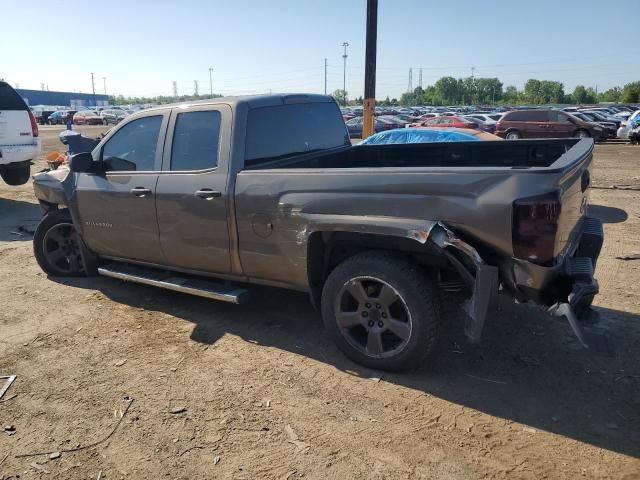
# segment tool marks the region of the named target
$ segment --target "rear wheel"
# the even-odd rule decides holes
[[[507,133],[505,138],[508,140],[515,140],[520,139],[522,138],[522,134],[517,130],[512,130],[508,132]]]
[[[590,133],[586,130],[582,129],[578,129],[574,134],[574,138],[587,138],[591,137]]]
[[[364,252],[346,260],[329,275],[322,292],[322,313],[325,326],[340,349],[350,358],[358,363],[371,368],[394,371],[417,368],[429,354],[433,353],[436,346],[440,322],[438,293],[431,280],[422,270],[400,256],[384,252]]]
[[[36,229],[33,242],[34,254],[39,265],[46,274],[54,276],[84,276],[94,274],[95,266],[91,261],[90,254],[86,251],[73,223],[69,211],[65,209],[51,211],[42,219]],[[86,268],[87,262],[92,263]]]
[[[21,162],[14,165],[11,164],[3,166],[0,172],[2,179],[9,185],[15,186],[27,183],[30,177],[30,168],[31,164],[30,160],[25,162]]]

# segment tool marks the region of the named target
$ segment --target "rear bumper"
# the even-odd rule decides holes
[[[7,165],[13,163],[22,162],[34,159],[40,154],[41,148],[41,140],[38,136],[36,144],[16,145],[0,145],[0,165]]]
[[[594,273],[598,258],[603,244],[604,237],[601,220],[593,217],[585,217],[582,223],[581,230],[573,245],[556,265],[552,267],[542,267],[525,261],[515,260],[512,271],[516,298],[521,301],[532,301],[546,306],[550,306],[557,303],[567,303],[575,310],[578,315],[588,307],[599,289]]]

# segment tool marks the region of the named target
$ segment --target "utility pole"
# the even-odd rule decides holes
[[[419,86],[422,91],[423,84],[423,80],[422,75],[423,70],[421,67],[419,70]]]
[[[348,55],[347,54],[347,48],[350,44],[347,42],[345,42],[341,45],[344,47],[343,62],[343,102],[345,107],[347,103],[346,84],[346,64]]]
[[[324,61],[324,93],[326,96],[327,92],[327,58],[325,58]]]
[[[471,67],[471,78],[474,79],[474,77],[475,67]]]
[[[91,74],[92,89],[93,95],[93,102],[94,106],[97,106],[95,94],[95,87],[94,78],[94,74],[92,71]]]
[[[210,86],[210,97],[213,98],[212,78],[212,74],[213,68],[209,67]]]
[[[199,96],[198,80],[194,80],[194,96]]]
[[[105,96],[107,95],[106,82],[106,77],[103,76],[102,78],[103,82],[104,92]]]
[[[409,71],[408,81],[408,85],[407,92],[410,93],[413,91],[412,80],[412,68],[410,68]]]
[[[173,96],[175,97],[179,96],[178,95],[177,81],[173,81],[172,84],[173,92]]]
[[[45,91],[45,83],[43,82],[40,83],[41,89],[43,91]]]
[[[377,22],[378,0],[367,0],[366,39],[365,66],[364,105],[363,131],[362,135],[363,140],[374,133],[375,119],[375,97],[376,75],[377,37]]]

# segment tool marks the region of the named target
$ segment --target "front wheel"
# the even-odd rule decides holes
[[[349,358],[367,367],[384,370],[397,371],[417,368],[435,349],[438,338],[440,321],[438,293],[433,283],[423,270],[401,256],[384,252],[365,252],[349,258],[335,268],[324,285],[322,296],[322,314],[325,326],[338,346]]]
[[[69,211],[65,209],[51,211],[42,219],[36,229],[33,241],[34,255],[39,265],[46,274],[53,276],[86,276],[87,272],[83,258],[83,245],[73,223]]]
[[[591,137],[590,133],[588,131],[583,129],[580,129],[576,131],[574,135],[574,138],[587,138]]]

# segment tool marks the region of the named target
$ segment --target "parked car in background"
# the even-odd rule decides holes
[[[77,125],[99,125],[103,124],[103,119],[92,110],[81,110],[74,114],[73,119],[73,123]]]
[[[33,110],[32,112],[35,117],[38,124],[43,125],[47,124],[49,116],[55,112],[55,110]]]
[[[112,124],[115,125],[131,114],[131,113],[121,109],[106,109],[102,111],[100,115],[102,119],[102,124],[106,125]]]
[[[598,121],[614,123],[618,128],[623,121],[621,118],[605,114],[604,112],[591,110],[581,110],[580,113],[584,113],[595,117]]]
[[[637,127],[640,123],[640,110],[636,110],[626,121],[622,122],[617,132],[617,137],[623,139],[628,139],[630,131]]]
[[[412,127],[448,128],[478,129],[479,129],[479,120],[473,120],[460,116],[450,115],[452,116],[440,116],[425,120],[425,121],[413,123],[409,125]]]
[[[397,128],[403,128],[406,123],[389,116],[379,116],[375,118],[374,134],[386,130],[391,130]],[[350,136],[352,138],[362,138],[363,126],[363,117],[359,116],[345,122]]]
[[[465,115],[460,117],[460,118],[468,120],[473,123],[478,123],[478,130],[484,131],[492,134],[495,133],[496,127],[496,122],[493,120],[488,120],[480,119],[470,115]]]
[[[585,122],[573,116],[569,113],[557,110],[537,109],[530,110],[519,110],[508,112],[497,122],[496,135],[511,140],[526,138],[567,138],[571,137],[580,138],[591,137],[598,142],[607,138],[606,128]]]
[[[30,169],[31,161],[39,155],[41,147],[41,140],[39,136],[38,125],[34,115],[22,98],[8,83],[0,81],[0,175],[5,182],[10,185],[21,185],[27,183],[30,177]]]
[[[572,112],[571,115],[585,122],[600,126],[606,129],[608,133],[608,138],[615,138],[618,127],[619,124],[612,122],[601,121],[594,113],[584,112]]]
[[[72,119],[76,112],[75,110],[59,110],[52,113],[48,118],[46,123],[52,125],[62,124],[66,124],[68,119]]]

